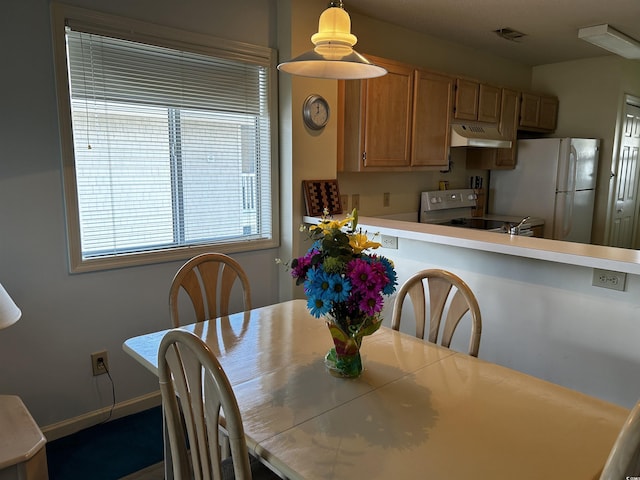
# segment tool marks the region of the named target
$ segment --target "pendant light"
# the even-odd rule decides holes
[[[318,78],[339,79],[364,79],[382,76],[388,73],[385,69],[372,63],[352,48],[357,42],[356,36],[351,33],[351,22],[348,13],[344,10],[342,1],[330,1],[328,8],[320,15],[318,32],[311,36],[311,40],[315,46],[313,50],[308,51],[289,61],[279,64],[277,68],[282,71],[295,75]]]

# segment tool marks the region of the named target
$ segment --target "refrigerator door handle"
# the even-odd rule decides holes
[[[575,190],[570,191],[565,194],[563,213],[564,217],[562,220],[562,235],[559,239],[561,240],[566,238],[572,230],[573,226],[573,209],[575,198]]]
[[[576,187],[577,167],[577,157],[578,155],[575,147],[572,143],[570,146],[568,171],[567,186],[567,192],[574,192]]]

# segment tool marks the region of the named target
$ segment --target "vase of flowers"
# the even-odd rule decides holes
[[[380,313],[384,305],[384,297],[392,294],[397,284],[397,277],[392,262],[385,257],[370,253],[369,250],[378,248],[381,244],[369,239],[366,232],[357,229],[357,212],[354,208],[351,214],[340,220],[331,220],[325,212],[319,224],[309,227],[308,232],[313,243],[304,256],[294,259],[291,263],[291,273],[298,285],[302,283],[307,299],[307,306],[311,314],[317,318],[325,317],[334,345],[325,356],[325,364],[332,374],[344,377],[358,377],[362,370],[360,348],[363,337],[374,333],[381,325]]]

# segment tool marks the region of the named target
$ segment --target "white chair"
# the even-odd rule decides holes
[[[281,478],[248,454],[241,416],[235,396],[227,377],[212,351],[199,337],[186,330],[173,329],[162,338],[158,354],[159,379],[166,433],[169,447],[164,450],[171,453],[166,462],[171,464],[174,479],[217,480],[236,479],[241,480]],[[223,460],[220,449],[220,419],[224,425],[230,446],[231,457]]]
[[[408,294],[411,300],[416,324],[416,334],[418,338],[424,339],[425,329],[427,321],[427,304],[429,308],[429,328],[427,340],[433,343],[437,343],[444,312],[448,303],[448,307],[440,344],[449,348],[455,330],[463,316],[469,311],[471,315],[471,335],[468,354],[478,357],[479,346],[482,327],[480,310],[476,298],[466,283],[457,276],[450,272],[438,269],[427,269],[416,273],[405,282],[398,291],[393,308],[391,328],[399,331],[402,309],[405,298]]]
[[[236,282],[239,281],[242,289],[243,303],[243,311],[251,310],[251,294],[249,280],[241,266],[236,260],[224,254],[218,253],[205,253],[194,257],[188,261],[178,270],[173,279],[170,289],[169,299],[171,320],[175,328],[180,326],[178,298],[181,288],[187,293],[193,305],[197,322],[229,315],[229,305],[232,291]]]
[[[600,480],[616,480],[640,477],[640,400],[631,411],[624,424],[614,444],[600,476]]]

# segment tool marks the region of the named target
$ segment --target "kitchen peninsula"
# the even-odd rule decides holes
[[[477,230],[458,229],[453,227],[372,217],[359,217],[359,227],[371,233],[411,240],[440,244],[481,251],[490,252],[580,266],[617,271],[631,274],[640,275],[640,251],[634,250],[545,239],[496,233]],[[320,220],[316,217],[304,217],[305,223],[316,223]]]
[[[574,389],[631,408],[640,397],[640,385],[628,380],[635,377],[640,363],[640,351],[637,347],[637,340],[640,336],[640,251],[566,242],[430,224],[370,217],[360,217],[358,227],[370,234],[384,235],[383,244],[398,248],[381,248],[379,252],[394,261],[400,285],[415,271],[427,268],[442,268],[453,272],[465,280],[476,295],[482,312],[483,327],[479,357]],[[622,291],[593,286],[595,268],[619,272],[624,282]],[[454,337],[451,348],[464,350],[468,336],[461,323],[462,331]],[[385,323],[389,321],[393,300],[385,302]],[[403,321],[402,327],[410,334],[413,324]],[[304,217],[305,223],[318,223],[318,217]]]

